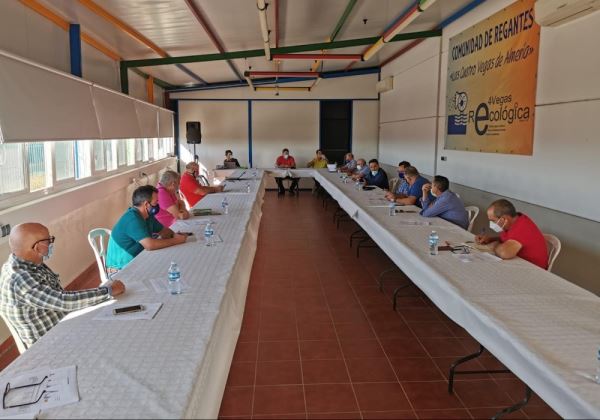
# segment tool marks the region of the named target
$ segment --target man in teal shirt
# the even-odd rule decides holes
[[[143,250],[156,250],[186,242],[187,236],[175,233],[162,225],[154,218],[160,209],[158,203],[158,190],[152,185],[138,187],[134,192],[132,198],[132,205],[119,220],[113,228],[108,245],[106,267],[110,274],[122,269],[136,256]],[[157,233],[161,238],[155,238]]]

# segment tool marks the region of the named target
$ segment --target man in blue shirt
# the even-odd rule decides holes
[[[370,159],[369,164],[370,172],[363,177],[367,185],[372,185],[377,186],[382,189],[387,190],[389,186],[387,175],[380,167],[377,159]]]
[[[108,245],[106,267],[110,274],[122,269],[136,256],[144,250],[156,250],[186,242],[187,235],[175,234],[171,229],[163,227],[154,217],[160,209],[158,203],[158,190],[153,186],[147,185],[136,188],[131,199],[133,206],[129,208],[116,224],[112,230]],[[154,238],[155,233],[160,235],[160,239]]]
[[[389,194],[385,196],[391,201],[395,201],[398,205],[414,205],[421,207],[419,199],[422,195],[422,186],[430,182],[427,179],[421,176],[416,168],[412,166],[409,166],[404,169],[404,178],[408,186],[408,190],[406,194]]]
[[[449,181],[446,177],[437,175],[431,184],[429,183],[422,186],[422,196],[421,200],[423,210],[419,213],[425,217],[439,217],[457,225],[466,230],[469,224],[468,214],[461,199],[454,193],[449,190]]]
[[[410,185],[406,182],[405,177],[405,169],[412,165],[407,161],[401,161],[398,165],[398,177],[390,180],[390,191],[386,194],[386,198],[391,201],[395,200],[396,197],[403,197],[407,196],[410,188]]]
[[[345,156],[344,164],[340,168],[341,171],[346,173],[351,174],[356,170],[357,164],[353,154],[349,152]]]
[[[370,172],[370,169],[365,160],[361,158],[357,160],[357,164],[356,169],[353,175],[352,174],[352,179],[355,180],[361,179]]]

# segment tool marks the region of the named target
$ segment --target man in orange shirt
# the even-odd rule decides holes
[[[275,164],[276,168],[289,169],[296,169],[296,163],[294,157],[289,154],[289,150],[286,148],[282,150],[282,154],[276,160]],[[289,191],[292,196],[298,189],[299,178],[295,177],[286,176],[285,178],[279,177],[275,177],[278,186],[279,196],[285,194],[285,189],[283,185],[283,179],[290,179],[292,180]]]
[[[199,170],[199,165],[193,161],[187,164],[185,172],[183,173],[181,177],[179,189],[186,199],[191,208],[207,194],[219,192],[223,192],[223,186],[203,186],[196,180]]]

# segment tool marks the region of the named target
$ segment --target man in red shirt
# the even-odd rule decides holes
[[[293,156],[289,155],[289,150],[286,148],[282,150],[282,154],[276,160],[275,164],[276,168],[289,169],[295,169],[296,165],[295,160]],[[285,178],[281,177],[275,177],[279,190],[278,194],[281,195],[285,194],[285,189],[283,185],[283,179],[291,179],[292,181],[288,192],[292,195],[298,190],[298,186],[299,178],[295,177],[286,176]]]
[[[179,189],[186,199],[191,208],[207,194],[219,192],[223,191],[223,186],[218,186],[214,187],[210,186],[203,186],[196,180],[199,170],[199,165],[194,161],[187,163],[185,172],[182,174],[180,182]]]
[[[501,199],[492,203],[487,211],[488,218],[490,222],[490,228],[500,234],[499,237],[494,237],[482,235],[476,237],[477,243],[484,244],[497,242],[494,247],[495,254],[503,259],[510,259],[517,256],[526,260],[544,269],[548,269],[548,254],[546,242],[542,233],[537,226],[527,215],[517,212],[513,204],[509,200]]]

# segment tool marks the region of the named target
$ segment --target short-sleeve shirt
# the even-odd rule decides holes
[[[110,268],[121,269],[124,267],[144,249],[140,242],[143,239],[151,237],[153,233],[159,233],[164,227],[151,215],[145,220],[136,208],[130,207],[114,226],[109,240],[106,266]]]
[[[279,167],[285,167],[294,168],[296,167],[296,163],[294,158],[290,154],[286,160],[283,155],[280,155],[276,160],[276,166]]]
[[[190,207],[194,206],[207,194],[196,194],[195,191],[201,186],[194,176],[185,171],[181,177],[180,184],[180,190],[183,194],[187,201]]]
[[[156,215],[156,219],[165,227],[170,227],[176,220],[176,218],[166,210],[173,205],[177,205],[179,201],[177,195],[171,192],[159,183],[158,188],[158,201],[160,209],[159,213]]]
[[[548,269],[548,257],[546,241],[542,233],[534,222],[526,214],[518,213],[518,217],[508,231],[503,231],[500,235],[500,241],[503,243],[509,240],[514,240],[520,243],[522,246],[517,256],[530,262],[544,269]]]
[[[422,189],[423,185],[424,185],[430,182],[425,178],[419,175],[417,179],[415,181],[410,187],[407,194],[409,197],[413,196],[417,198],[417,200],[414,204],[421,208],[421,203],[419,199],[422,195],[423,194]]]

